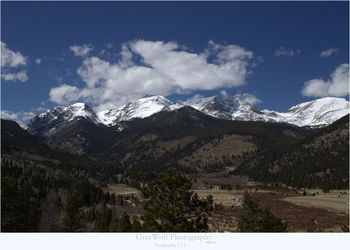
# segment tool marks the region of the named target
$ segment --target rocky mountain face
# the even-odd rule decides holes
[[[39,137],[48,137],[69,126],[79,121],[83,120],[89,123],[96,125],[100,125],[101,123],[99,119],[96,115],[94,111],[87,105],[83,103],[76,103],[67,107],[63,107],[59,106],[49,110],[34,117],[28,124],[27,131],[30,133]]]
[[[227,97],[219,96],[212,96],[214,97],[202,98],[185,102],[185,104],[194,108],[208,115],[218,118],[229,120],[252,121],[271,121],[271,119],[266,119],[263,114],[254,108],[253,106],[237,97],[233,96],[225,96]]]
[[[107,136],[102,133],[106,131],[106,126],[102,123],[91,108],[87,105],[83,103],[77,103],[66,107],[56,107],[41,114],[35,117],[29,122],[27,130],[28,132],[47,144],[52,148],[64,151],[69,147],[69,152],[74,153],[79,155],[84,153],[87,146],[93,144]]]

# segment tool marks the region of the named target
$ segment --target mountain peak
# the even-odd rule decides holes
[[[123,121],[129,121],[138,118],[145,118],[161,111],[172,111],[187,106],[191,107],[207,115],[218,118],[229,120],[252,121],[277,122],[288,123],[299,126],[324,126],[329,124],[349,113],[349,102],[344,98],[326,97],[298,104],[283,112],[279,112],[266,110],[258,111],[252,105],[236,96],[228,96],[196,97],[184,102],[173,103],[165,97],[160,95],[145,97],[118,107],[114,107],[107,110],[101,111],[96,114],[86,103],[76,103],[66,107],[55,107],[37,116],[30,121],[29,127],[33,127],[33,124],[40,122],[46,126],[50,126],[65,121],[69,122],[83,118],[96,124],[96,125],[103,124],[109,126],[114,126]]]
[[[329,97],[325,97],[296,105],[285,111],[281,113],[275,112],[279,115],[282,116],[285,121],[299,126],[323,126],[327,125],[344,116],[349,113],[349,102],[344,98]]]
[[[220,96],[216,95],[211,97],[201,98],[196,98],[185,102],[185,104],[191,106],[196,109],[208,115],[218,118],[232,120],[247,120],[258,119],[259,113],[253,106],[236,96]]]
[[[159,95],[155,95],[157,96],[153,96],[142,98],[136,101],[155,101],[163,103],[171,104],[172,102],[163,96]]]
[[[87,106],[88,108],[88,105],[87,104],[78,102],[79,103],[75,103],[69,106],[71,108],[76,108],[83,109]]]
[[[88,121],[92,122],[97,125],[101,123],[100,122],[94,111],[85,103],[76,103],[66,107],[59,106],[48,110],[36,116],[29,122],[28,127],[28,132],[33,132],[39,130],[49,130],[53,129],[57,126],[59,126],[62,124],[69,123],[79,119],[84,119]]]
[[[102,111],[97,114],[99,118],[105,125],[112,126],[117,124],[118,122],[131,120],[137,118],[144,118],[150,116],[155,113],[168,109],[173,103],[169,100],[163,96],[157,95],[158,96],[145,97],[129,103],[120,107],[114,107],[106,111]]]
[[[95,113],[87,104],[83,103],[76,103],[74,104],[73,104],[68,107],[64,108],[65,109],[63,110],[69,114],[67,117],[68,120],[71,121],[78,117],[82,117],[86,119],[91,119],[94,123],[98,123],[100,122],[97,117]]]

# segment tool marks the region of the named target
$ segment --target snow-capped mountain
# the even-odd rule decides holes
[[[276,122],[284,122],[292,124],[299,126],[323,126],[328,125],[332,123],[345,115],[350,113],[349,107],[349,103],[345,98],[324,97],[326,98],[317,99],[312,101],[299,104],[294,106],[287,110],[283,112],[278,112],[266,110],[262,110],[262,113],[270,118]]]
[[[51,133],[58,130],[61,124],[66,124],[81,119],[91,122],[99,127],[105,125],[109,127],[119,125],[123,121],[129,121],[138,118],[145,118],[161,111],[171,111],[186,106],[190,106],[200,111],[205,114],[218,118],[229,120],[252,121],[257,121],[287,123],[299,126],[303,126],[320,127],[328,125],[349,113],[349,102],[343,98],[327,97],[299,104],[283,112],[264,110],[260,111],[256,109],[248,103],[235,96],[228,97],[217,96],[202,98],[197,98],[184,102],[174,103],[162,96],[154,96],[143,98],[119,107],[115,107],[107,110],[96,113],[87,105],[83,103],[78,103],[65,107],[56,107],[34,117],[28,125],[28,131],[34,134],[41,130],[40,134],[44,134]]]
[[[215,96],[211,97],[203,98],[198,98],[190,100],[184,103],[184,104],[192,107],[208,115],[218,118],[230,120],[253,121],[271,121],[271,120],[253,107],[253,106],[246,102],[235,96],[225,96],[227,97],[219,96]]]
[[[42,119],[50,121],[54,120],[59,119],[67,121],[72,121],[77,118],[82,117],[86,119],[91,121],[96,124],[100,123],[100,122],[94,111],[87,104],[83,103],[76,103],[66,107],[62,107],[60,106],[56,107],[38,115],[39,118]]]
[[[284,112],[280,112],[267,110],[258,111],[251,105],[235,96],[229,97],[214,96],[214,97],[196,99],[185,103],[187,105],[191,106],[204,113],[219,118],[232,120],[253,121],[276,122],[283,123],[287,123],[299,126],[322,127],[330,124],[339,119],[350,112],[349,107],[349,103],[346,99],[342,98],[329,97],[318,99],[308,102],[302,103],[292,107]]]
[[[47,111],[36,116],[29,122],[27,131],[35,135],[39,130],[44,134],[48,134],[52,133],[57,130],[62,125],[67,125],[73,122],[83,119],[96,125],[100,125],[101,122],[93,110],[87,105],[83,103],[76,103],[66,107],[60,107],[62,106],[55,107]]]
[[[143,98],[138,100],[119,107],[115,107],[105,111],[101,111],[97,113],[98,117],[105,125],[109,126],[113,126],[122,121],[128,121],[137,118],[143,118],[147,117],[164,110],[173,110],[184,106],[180,104],[175,104],[166,98],[162,96],[153,96],[151,97]]]

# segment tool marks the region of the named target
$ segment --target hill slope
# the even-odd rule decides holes
[[[152,168],[156,165],[163,166],[173,166],[186,171],[217,171],[233,167],[237,164],[256,152],[264,151],[293,143],[310,134],[311,130],[285,124],[256,122],[232,121],[211,117],[195,109],[187,106],[170,112],[166,111],[157,113],[149,117],[122,123],[124,130],[116,133],[112,140],[97,147],[93,154],[97,158],[111,161],[113,163],[119,162],[126,167],[137,167],[145,171]]]
[[[334,188],[347,188],[349,181],[349,116],[347,115],[327,127],[322,129],[315,134],[302,140],[295,144],[285,148],[261,154],[252,159],[250,163],[243,163],[235,173],[238,174],[246,174],[258,181],[267,182],[279,182],[298,187],[320,187],[325,189]]]

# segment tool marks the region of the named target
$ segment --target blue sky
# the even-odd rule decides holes
[[[162,94],[173,100],[186,100],[196,94],[207,96],[219,94],[239,95],[248,98],[259,109],[285,110],[298,103],[325,96],[335,96],[348,98],[349,91],[344,89],[344,81],[348,81],[349,61],[349,14],[348,2],[165,2],[54,2],[1,2],[1,29],[2,53],[7,53],[2,62],[1,103],[4,117],[24,119],[59,104],[66,105],[79,101],[88,102],[91,106],[101,109],[109,105],[118,105],[146,95]]]

